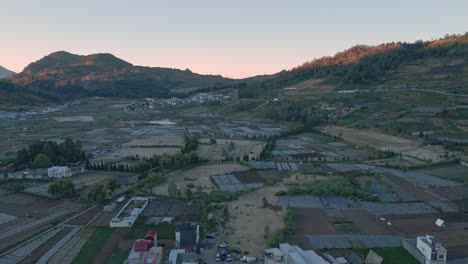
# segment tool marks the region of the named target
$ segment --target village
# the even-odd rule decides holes
[[[207,96],[200,94],[182,102],[146,99],[139,103],[128,100],[96,98],[88,102],[77,102],[55,111],[37,111],[34,117],[6,115],[4,121],[5,131],[0,149],[6,158],[14,150],[26,149],[29,156],[22,162],[5,162],[1,169],[3,179],[0,188],[0,263],[215,263],[219,262],[250,263],[463,263],[468,245],[467,215],[468,188],[466,184],[468,169],[464,151],[428,144],[427,137],[437,135],[397,134],[381,129],[378,125],[359,128],[333,121],[351,119],[356,112],[363,111],[363,100],[353,100],[350,104],[317,102],[317,115],[332,121],[310,129],[298,130],[287,123],[248,113],[224,112],[240,103],[225,94]],[[46,154],[44,167],[38,154]],[[281,104],[281,100],[271,100],[270,105]],[[74,152],[67,152],[65,146],[73,146]]]

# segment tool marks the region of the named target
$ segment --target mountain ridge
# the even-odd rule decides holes
[[[0,67],[0,79],[9,77],[15,74],[16,74],[16,73],[1,66]]]
[[[392,42],[373,46],[365,45],[357,45],[331,56],[327,56],[308,61],[289,70],[284,70],[272,75],[262,75],[241,79],[231,79],[218,75],[205,75],[194,73],[189,70],[155,67],[136,66],[108,53],[101,53],[86,55],[78,55],[63,51],[54,52],[27,66],[23,71],[8,78],[18,89],[24,88],[43,94],[48,94],[64,100],[82,97],[101,96],[132,98],[173,96],[177,90],[207,90],[226,87],[239,88],[239,96],[247,98],[272,97],[282,88],[309,80],[316,80],[320,79],[338,89],[346,89],[350,87],[401,86],[405,87],[413,85],[424,88],[442,83],[449,92],[457,92],[460,87],[463,91],[467,88],[463,81],[468,78],[468,33],[461,35],[450,35],[440,39],[410,43],[402,42]],[[404,68],[409,66],[423,68],[419,73]],[[416,82],[409,77],[415,77]]]

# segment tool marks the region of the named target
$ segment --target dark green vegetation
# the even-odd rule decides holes
[[[135,66],[109,54],[94,54],[86,56],[75,55],[64,51],[60,51],[51,54],[27,66],[24,71],[10,78],[20,89],[26,88],[48,94],[56,95],[60,98],[67,99],[96,96],[113,97],[168,97],[172,89],[183,88],[207,88],[227,85],[235,81],[218,76],[194,74],[189,70],[181,70],[165,68],[155,68]]]
[[[61,179],[50,184],[48,191],[51,195],[57,198],[69,198],[75,196],[76,192],[75,187],[72,181],[67,179]]]
[[[268,242],[268,247],[278,247],[280,243],[282,243],[285,235],[290,235],[295,233],[296,232],[296,228],[294,220],[293,213],[292,209],[288,208],[285,213],[284,218],[285,227],[282,229],[276,231],[270,238]]]
[[[356,251],[359,255],[365,259],[370,249],[371,250],[372,250],[378,254],[384,259],[384,263],[387,264],[415,264],[420,263],[403,248],[399,247],[397,248],[393,248],[389,247],[391,248],[383,248],[361,249],[357,249]]]
[[[109,261],[108,260],[108,264],[120,264],[127,260],[129,254],[129,250],[125,251],[118,248],[112,253],[112,255]]]
[[[447,63],[443,66],[435,66],[428,72],[432,74],[445,74],[444,78],[451,79],[452,91],[466,91],[466,83],[462,80],[467,77],[465,69],[468,50],[468,34],[458,36],[447,36],[443,39],[432,41],[418,41],[414,43],[407,43],[395,42],[372,46],[359,45],[338,53],[331,57],[324,57],[307,62],[291,70],[278,73],[275,77],[258,84],[246,86],[240,89],[240,95],[248,98],[271,97],[280,88],[313,78],[331,78],[325,84],[331,84],[340,87],[367,87],[371,85],[390,83],[416,87],[426,83],[423,78],[418,77],[419,73],[406,71],[406,75],[401,74],[396,70],[402,65],[422,65],[427,64],[428,60],[436,60]],[[449,66],[452,59],[466,58],[462,64]],[[437,80],[431,80],[433,86]]]
[[[47,167],[51,164],[44,164],[48,161],[53,165],[65,165],[68,163],[73,163],[86,160],[86,155],[81,149],[81,141],[74,141],[67,137],[64,142],[58,144],[55,142],[47,141],[43,141],[31,144],[30,146],[17,152],[15,164],[18,170],[30,167],[41,168]]]
[[[241,80],[234,80],[212,75],[199,75],[188,70],[183,70],[134,66],[109,54],[97,54],[81,56],[62,51],[53,53],[36,62],[32,63],[21,72],[0,83],[0,90],[4,96],[0,99],[0,106],[5,109],[31,106],[48,103],[54,103],[61,100],[95,96],[129,98],[187,96],[187,94],[171,94],[171,90],[191,88],[186,91],[193,94],[193,88],[202,91],[211,91],[223,88],[231,88],[238,89],[241,98],[271,98],[278,93],[279,89],[311,79],[322,79],[321,85],[334,86],[336,90],[345,89],[374,89],[378,86],[389,87],[418,87],[449,91],[453,93],[466,93],[467,74],[468,34],[454,36],[450,35],[438,40],[409,43],[394,42],[374,46],[358,45],[330,57],[324,57],[307,62],[291,70],[283,71],[273,75],[258,76]],[[262,103],[248,102],[246,103],[233,105],[235,111],[247,110]]]
[[[27,109],[31,107],[37,106],[46,105],[50,103],[60,103],[61,99],[54,95],[49,95],[41,91],[32,89],[27,87],[20,87],[14,84],[10,81],[5,79],[0,79],[0,110],[8,110]]]
[[[114,230],[110,228],[97,228],[91,237],[86,243],[75,258],[72,263],[76,264],[85,263],[92,263],[94,259],[100,251]]]
[[[197,149],[197,148],[199,144],[199,140],[195,137],[189,135],[185,135],[184,142],[184,146],[181,150],[182,153],[189,153]]]
[[[325,196],[329,195],[344,196],[354,198],[369,200],[375,200],[376,198],[370,193],[353,185],[351,181],[344,177],[340,176],[336,176],[332,175],[325,180],[319,180],[311,182],[306,183],[300,186],[295,186],[291,187],[286,191],[281,191],[276,194],[279,195],[308,195]]]
[[[175,229],[174,225],[167,223],[161,223],[157,225],[145,225],[146,218],[140,216],[136,221],[124,238],[133,240],[138,239],[144,238],[144,237],[148,230],[152,229],[157,230],[158,239],[165,240],[170,240],[175,239]]]

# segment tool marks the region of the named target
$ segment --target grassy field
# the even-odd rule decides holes
[[[86,243],[75,258],[72,263],[75,264],[88,263],[92,263],[92,262],[101,249],[105,244],[107,240],[114,230],[110,228],[98,228],[91,237]]]
[[[365,258],[370,250],[372,250],[378,254],[382,257],[383,257],[384,261],[385,264],[418,264],[419,262],[411,255],[404,249],[400,247],[395,248],[389,247],[391,248],[380,248],[364,249],[360,249],[356,250],[358,254],[362,256],[365,260]]]
[[[141,216],[134,224],[129,231],[126,236],[126,239],[138,239],[143,238],[148,230],[153,229],[157,230],[157,235],[158,239],[166,240],[175,239],[175,229],[173,225],[171,224],[165,223],[161,223],[157,225],[147,225],[146,226],[145,221]]]
[[[108,263],[109,264],[120,264],[124,262],[128,257],[129,252],[119,249],[115,251],[114,251]]]

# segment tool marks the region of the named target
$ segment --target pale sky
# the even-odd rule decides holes
[[[55,51],[63,50],[82,55],[107,52],[136,65],[188,69],[201,74],[216,74],[236,78],[273,73],[299,65],[308,60],[326,55],[330,55],[357,44],[378,44],[382,42],[428,40],[454,33],[465,33],[468,29],[468,0],[462,0],[321,0],[179,0],[1,0],[0,5],[0,65],[17,72],[29,64]]]

